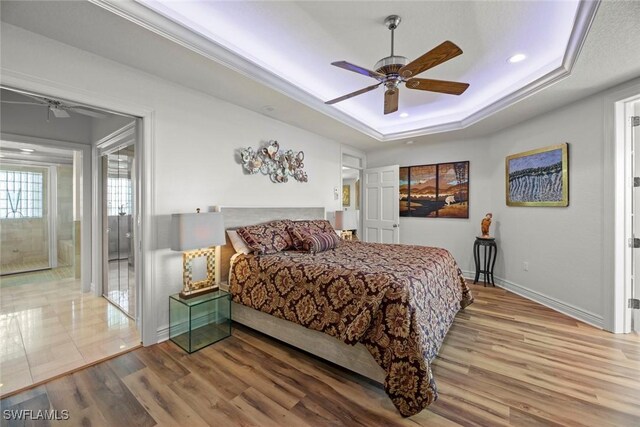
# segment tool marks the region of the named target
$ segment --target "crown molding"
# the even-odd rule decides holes
[[[597,11],[601,0],[582,0],[578,7],[572,30],[561,66],[517,90],[506,95],[464,118],[460,120],[404,131],[384,134],[334,107],[327,105],[320,99],[263,67],[248,60],[216,42],[194,32],[141,4],[134,1],[123,2],[118,0],[89,0],[90,2],[132,22],[169,40],[269,87],[366,135],[379,141],[384,142],[464,129],[548,87],[569,76],[578,57]]]

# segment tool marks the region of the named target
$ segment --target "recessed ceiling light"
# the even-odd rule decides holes
[[[402,118],[405,118],[409,116],[409,114],[405,112],[402,113],[401,112],[399,116]]]
[[[31,153],[35,151],[34,149],[24,148],[22,148],[19,150],[25,153]]]
[[[406,141],[406,144],[410,145],[414,143],[414,141],[412,140],[408,140],[410,141]]]
[[[511,63],[517,63],[522,61],[526,59],[526,55],[521,53],[518,53],[508,58],[508,62]]]

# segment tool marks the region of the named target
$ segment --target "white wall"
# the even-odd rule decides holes
[[[145,286],[152,287],[157,309],[157,326],[161,331],[168,325],[168,296],[181,288],[181,255],[168,250],[169,215],[178,212],[192,212],[199,207],[205,209],[216,205],[237,206],[323,206],[328,210],[340,209],[340,200],[334,200],[332,189],[341,187],[341,147],[339,143],[166,81],[122,65],[3,23],[2,28],[2,72],[23,73],[31,80],[46,79],[56,88],[72,87],[74,91],[96,95],[102,102],[107,99],[121,105],[135,105],[154,112],[152,178],[155,194],[154,204],[157,244],[153,255],[156,268],[152,278],[146,278]],[[264,175],[246,175],[238,161],[238,149],[249,146],[256,147],[270,139],[277,139],[283,149],[303,150],[305,154],[305,168],[309,177],[309,183],[290,182],[286,184],[274,184]]]
[[[470,187],[471,197],[470,220],[401,218],[401,242],[438,246],[450,249],[464,271],[473,271],[472,244],[483,215],[487,212],[493,212],[492,234],[496,236],[499,248],[495,274],[502,286],[578,318],[599,326],[603,324],[603,295],[606,286],[614,286],[604,275],[603,233],[605,191],[614,191],[603,187],[605,171],[603,161],[604,137],[605,98],[614,88],[524,122],[483,139],[408,146],[368,153],[368,162],[371,167],[397,163],[403,166],[450,161],[471,160],[471,174]],[[569,208],[507,207],[505,200],[505,156],[563,142],[569,142]],[[523,271],[523,262],[529,262],[529,271]]]
[[[603,278],[603,161],[604,109],[602,95],[597,95],[508,129],[492,137],[490,150],[492,202],[498,227],[502,258],[496,269],[497,275],[519,286],[550,298],[577,310],[592,321],[601,320],[604,312],[602,296]],[[563,208],[507,207],[505,203],[505,172],[504,159],[507,155],[564,142],[569,142],[569,207]],[[529,264],[529,271],[523,271],[523,264],[526,260]]]

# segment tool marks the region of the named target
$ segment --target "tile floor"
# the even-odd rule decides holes
[[[7,285],[4,279],[0,283],[0,396],[79,368],[83,366],[138,346],[141,341],[134,322],[104,298],[81,292],[79,280],[71,279],[13,285]]]

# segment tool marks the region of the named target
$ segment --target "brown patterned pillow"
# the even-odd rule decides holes
[[[293,221],[293,225],[288,229],[293,239],[293,247],[297,250],[303,250],[303,243],[301,239],[296,236],[295,230],[302,233],[314,235],[329,232],[336,233],[330,222],[326,220],[300,220],[296,221]]]
[[[238,235],[246,242],[248,247],[253,251],[260,254],[269,254],[279,252],[288,249],[293,248],[293,240],[287,229],[292,226],[292,220],[276,220],[268,223],[238,228],[237,231]]]
[[[338,247],[341,241],[334,231],[312,234],[306,233],[299,228],[297,229],[293,229],[293,234],[297,240],[301,242],[301,248],[300,250],[315,254],[315,253],[329,250]]]

